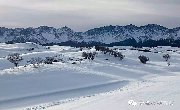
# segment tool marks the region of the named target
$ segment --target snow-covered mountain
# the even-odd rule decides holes
[[[131,45],[135,42],[137,43],[150,41],[154,41],[167,40],[167,38],[169,43],[171,44],[180,40],[180,27],[169,29],[165,27],[155,24],[149,24],[144,26],[140,26],[140,27],[130,24],[131,25],[121,26],[111,26],[113,25],[97,28],[91,29],[85,32],[76,32],[66,26],[61,28],[56,28],[44,26],[41,26],[37,28],[21,28],[9,29],[4,27],[0,27],[0,42],[22,42],[33,42],[41,44],[62,43],[78,43],[76,44],[82,43],[86,43],[90,44],[95,42],[97,43],[108,44],[117,43],[115,44],[120,45]],[[119,42],[122,44],[117,44]]]

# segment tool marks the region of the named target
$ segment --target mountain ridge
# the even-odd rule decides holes
[[[138,45],[147,45],[146,42],[152,41],[156,43],[160,41],[165,43],[163,45],[175,45],[180,46],[180,27],[177,27],[170,29],[166,27],[156,24],[149,24],[142,26],[138,26],[131,24],[124,26],[115,25],[117,26],[108,25],[110,26],[104,26],[97,28],[90,29],[86,31],[82,32],[77,32],[66,26],[59,28],[50,27],[46,26],[42,26],[35,28],[31,27],[27,28],[13,28],[15,29],[10,28],[0,27],[0,42],[2,43],[6,42],[7,43],[15,43],[34,42],[40,44],[46,45],[51,44],[55,44],[66,45],[66,43],[71,46],[71,43],[76,45],[80,44],[82,45],[91,44],[95,45],[99,44],[110,45],[127,45],[131,46]],[[163,44],[155,44],[157,45],[161,45]]]

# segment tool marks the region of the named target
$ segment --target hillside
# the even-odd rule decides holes
[[[148,110],[152,110],[153,107],[157,107],[160,110],[164,110],[167,106],[169,110],[177,110],[179,99],[179,79],[180,75],[178,66],[180,62],[179,56],[180,49],[176,47],[134,48],[125,46],[109,47],[117,52],[121,52],[125,57],[121,60],[117,57],[115,57],[109,53],[105,53],[101,51],[98,51],[94,48],[79,48],[64,46],[58,46],[56,45],[48,47],[39,45],[34,43],[26,43],[10,44],[0,43],[0,86],[1,90],[0,95],[0,110],[65,110],[63,109],[70,110],[95,110],[99,109],[110,110],[108,109],[118,110],[123,107],[125,110],[130,108]],[[155,105],[146,106],[148,105],[141,106],[137,105],[136,107],[128,104],[128,100],[141,101],[149,101],[158,103],[160,101],[168,101],[171,105]],[[37,57],[44,59],[47,57],[53,57],[57,60],[51,64],[41,63],[35,66],[27,61]],[[7,55],[18,52],[23,59],[18,65],[18,67],[14,67],[14,64],[7,60]],[[82,52],[96,52],[95,60],[89,60],[82,57]],[[145,64],[141,63],[138,58],[141,55],[147,56],[150,60]],[[168,66],[166,61],[161,57],[165,54],[169,54],[171,56],[170,61],[170,66]],[[150,50],[148,51],[143,51],[141,50]]]
[[[51,45],[55,44],[67,46],[78,46],[97,45],[118,46],[123,46],[121,45],[130,46],[156,46],[160,45],[165,46],[169,45],[170,46],[180,46],[180,29],[179,27],[171,29],[155,24],[150,24],[142,26],[139,27],[131,24],[130,25],[122,26],[111,26],[113,25],[91,29],[87,31],[83,32],[76,32],[68,27],[56,28],[45,26],[41,26],[37,28],[20,28],[10,29],[3,27],[0,28],[0,42],[2,43],[6,42],[7,43],[19,43],[32,42],[45,45]]]

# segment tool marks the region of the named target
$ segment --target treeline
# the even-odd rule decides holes
[[[111,47],[116,46],[127,46],[140,47],[138,48],[145,47],[150,47],[165,46],[180,47],[180,40],[168,39],[162,39],[157,41],[155,40],[151,40],[141,41],[137,42],[134,38],[129,38],[131,39],[127,39],[123,41],[110,43],[111,44],[107,44],[99,42],[78,42],[70,41],[58,43],[54,43],[42,44],[40,45],[47,46],[57,45],[64,46],[80,47],[86,47],[101,46]]]

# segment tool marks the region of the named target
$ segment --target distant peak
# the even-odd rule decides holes
[[[66,26],[65,26],[61,28],[61,30],[68,31],[74,31],[72,29]]]
[[[130,24],[128,25],[125,26],[137,27],[137,26],[133,24]]]
[[[62,29],[72,29],[67,26],[63,26]]]
[[[160,28],[169,29],[165,27],[157,24],[146,24],[148,25],[140,26],[141,27],[147,27],[154,28],[155,27]]]

